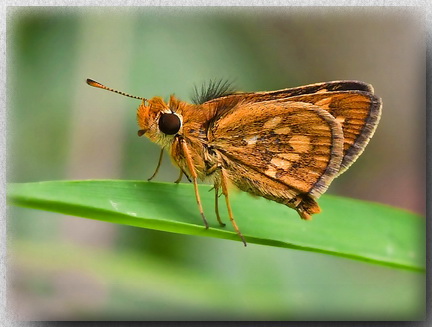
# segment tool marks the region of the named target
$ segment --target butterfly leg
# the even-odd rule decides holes
[[[247,245],[245,240],[236,223],[234,219],[229,199],[227,183],[227,179],[226,174],[222,168],[221,171],[221,181],[222,193],[224,194],[226,202],[229,218],[235,230],[241,239],[243,243],[245,246]]]
[[[225,227],[226,225],[227,224],[223,223],[220,217],[218,203],[219,198],[221,194],[219,192],[220,185],[220,181],[216,179],[214,183],[214,185],[210,190],[210,192],[213,188],[215,191],[215,213],[220,226]],[[216,171],[221,169],[221,164],[217,163],[212,166],[206,171],[206,175],[209,176],[215,173]]]
[[[160,154],[157,166],[155,171],[151,177],[146,180],[151,181],[157,174],[161,165],[162,160],[164,151],[164,148],[162,148]]]
[[[185,155],[186,162],[193,182],[196,199],[200,213],[205,225],[205,228],[208,229],[208,223],[204,215],[204,214],[199,193],[197,179],[197,175],[189,150],[185,141],[182,137],[179,139],[183,153],[184,157]]]
[[[173,182],[177,184],[180,183],[184,174],[182,170],[180,168],[180,172],[179,177]]]
[[[189,182],[193,182],[192,181],[190,178],[180,166],[179,170],[180,168],[180,174],[178,178],[175,182],[175,183],[179,183],[181,180],[183,176],[187,176],[186,177]]]
[[[219,186],[215,184],[214,188],[215,190],[215,209],[216,217],[220,225],[220,226],[225,227],[226,225],[227,224],[223,223],[220,217],[218,204],[219,194]]]

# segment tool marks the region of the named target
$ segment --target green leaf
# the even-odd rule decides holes
[[[424,271],[425,263],[425,219],[421,216],[385,205],[329,195],[321,197],[319,201],[323,213],[314,216],[312,221],[301,220],[295,211],[283,205],[261,198],[253,197],[243,192],[232,191],[230,196],[236,221],[247,242],[331,254],[401,268]],[[204,229],[197,207],[192,185],[135,181],[103,180],[90,180],[86,181],[61,181],[9,184],[7,193],[9,204],[56,212],[115,223],[184,234],[215,237],[240,241],[228,220],[226,227],[220,227],[215,218],[214,209],[214,194],[209,185],[200,185],[200,192],[205,212],[210,225],[208,230]],[[223,199],[220,199],[221,217],[227,217]]]

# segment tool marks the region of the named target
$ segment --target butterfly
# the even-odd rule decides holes
[[[196,91],[193,103],[187,103],[171,95],[167,103],[160,96],[149,99],[134,96],[107,87],[91,79],[86,79],[89,85],[141,100],[137,111],[138,135],[145,136],[162,147],[161,153],[154,177],[158,171],[165,149],[169,153],[173,161],[180,168],[180,175],[176,182],[180,182],[183,174],[193,183],[198,208],[207,229],[208,224],[204,214],[198,189],[198,180],[213,183],[215,192],[215,214],[220,225],[225,226],[219,214],[218,203],[220,192],[224,195],[229,218],[235,230],[246,246],[246,241],[235,221],[229,197],[229,185],[233,184],[240,190],[283,204],[297,211],[301,219],[310,220],[312,215],[321,212],[317,199],[326,191],[333,180],[349,168],[362,153],[376,129],[381,115],[382,100],[374,94],[373,87],[366,83],[353,80],[334,81],[272,91],[256,92],[235,92],[227,82],[214,81]]]

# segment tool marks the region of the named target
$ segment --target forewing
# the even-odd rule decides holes
[[[216,98],[205,103],[216,102],[223,99],[230,99],[241,98],[249,102],[258,102],[282,99],[302,95],[329,92],[354,90],[361,91],[373,94],[373,87],[369,84],[360,81],[352,80],[344,80],[340,81],[336,81],[316,83],[303,86],[272,91],[256,92],[241,92],[222,97]]]
[[[297,102],[266,101],[266,102],[238,104],[213,123],[209,132],[209,145],[237,164],[242,166],[242,172],[252,171],[254,175],[257,171],[263,180],[277,181],[289,188],[293,188],[303,193],[308,193],[317,197],[325,191],[334,177],[338,174],[342,160],[343,140],[341,125],[326,111],[312,104]]]
[[[297,96],[286,99],[285,101],[297,101],[311,103],[327,111],[341,124],[344,137],[344,154],[339,175],[345,171],[359,156],[363,151],[374,133],[379,121],[381,113],[381,100],[371,93],[359,91],[340,91],[338,92],[327,92]]]

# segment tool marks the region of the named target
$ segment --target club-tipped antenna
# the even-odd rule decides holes
[[[86,83],[91,86],[98,88],[99,88],[113,92],[124,96],[128,97],[145,101],[147,100],[146,98],[130,95],[130,94],[123,92],[107,87],[102,84],[91,79],[87,78]]]

